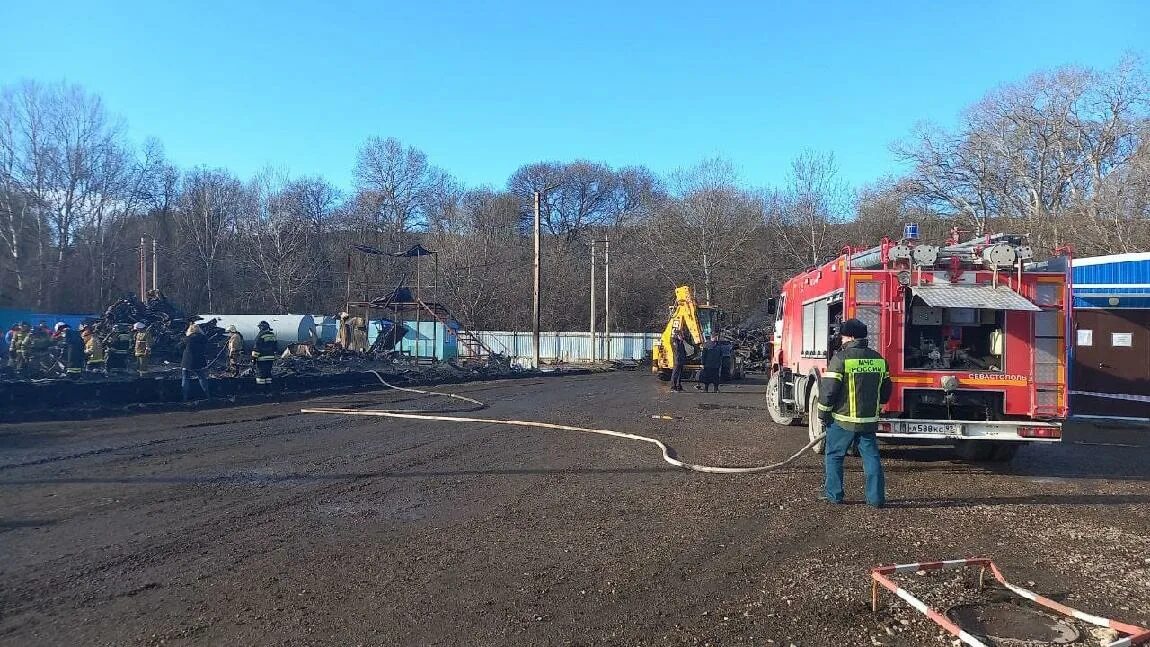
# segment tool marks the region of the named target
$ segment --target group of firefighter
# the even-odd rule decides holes
[[[67,322],[60,322],[50,329],[44,321],[34,328],[26,321],[12,326],[5,334],[3,350],[7,350],[8,366],[19,375],[28,375],[36,366],[59,365],[69,379],[81,378],[85,372],[99,375],[126,374],[130,372],[130,358],[135,357],[135,370],[141,378],[149,372],[154,336],[144,322],[115,324],[109,334],[100,336],[94,323],[85,323],[76,330]],[[207,358],[207,338],[199,324],[190,323],[181,344],[181,365],[184,400],[190,399],[191,379],[197,379],[206,396],[210,397],[206,371],[215,358]],[[266,321],[260,321],[250,355],[257,385],[272,385],[272,373],[278,350],[275,333]],[[233,324],[227,330],[228,373],[237,378],[243,370],[245,343],[243,336]]]
[[[50,329],[44,321],[34,328],[26,321],[12,326],[5,334],[5,347],[8,357],[8,366],[21,376],[40,368],[57,364],[63,367],[66,375],[72,378],[80,377],[85,371],[104,374],[128,372],[130,359],[134,354],[137,361],[137,369],[141,375],[147,372],[152,342],[151,334],[142,323],[133,327],[118,324],[109,335],[101,337],[91,323],[81,325],[77,332],[69,323],[60,322]]]

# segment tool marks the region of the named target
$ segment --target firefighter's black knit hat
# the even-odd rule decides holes
[[[867,337],[868,333],[866,324],[857,319],[852,319],[847,320],[842,323],[840,333],[841,335],[859,339]]]

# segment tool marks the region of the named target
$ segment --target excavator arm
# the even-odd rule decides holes
[[[668,330],[676,318],[690,335],[688,341],[697,347],[704,342],[702,327],[699,320],[697,304],[690,286],[678,286],[676,290],[676,312],[669,324]],[[670,339],[668,335],[668,344]]]
[[[705,340],[702,325],[699,319],[699,310],[691,288],[687,286],[678,286],[675,292],[676,300],[669,317],[668,321],[660,338],[660,344],[653,350],[653,371],[669,371],[673,363],[671,340],[676,327],[685,331],[685,341],[690,345],[696,348],[700,347]]]

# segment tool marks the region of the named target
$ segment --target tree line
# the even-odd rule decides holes
[[[884,235],[899,236],[904,222],[918,222],[925,235],[941,241],[954,226],[970,233],[1007,230],[1028,234],[1038,250],[1072,242],[1080,256],[1150,249],[1150,93],[1144,64],[1130,57],[1109,70],[1061,67],[994,90],[965,110],[955,127],[918,125],[891,149],[908,171],[864,187],[846,186],[830,152],[799,151],[787,175],[766,187],[746,180],[729,160],[712,158],[661,176],[642,166],[614,167],[586,160],[525,163],[500,187],[466,187],[417,148],[393,138],[368,137],[354,158],[354,185],[346,190],[319,176],[291,176],[271,168],[246,179],[211,165],[180,169],[166,159],[159,141],[131,142],[123,122],[95,95],[78,86],[27,81],[0,88],[0,305],[93,313],[139,285],[137,255],[141,235],[158,241],[160,288],[191,312],[339,312],[346,302],[384,296],[398,285],[413,283],[416,262],[426,297],[441,300],[470,328],[519,330],[531,328],[534,197],[541,195],[543,327],[558,330],[587,329],[591,241],[611,240],[611,329],[648,330],[661,326],[675,285],[691,284],[701,298],[727,308],[733,325],[760,323],[764,301],[789,275],[835,256],[846,245],[871,245]],[[355,244],[395,253],[417,244],[437,253],[438,286],[428,259],[361,254]]]

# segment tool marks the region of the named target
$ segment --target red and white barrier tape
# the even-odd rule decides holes
[[[882,585],[907,603],[971,647],[990,647],[985,643],[968,633],[948,618],[930,607],[891,580],[888,574],[963,568],[970,566],[980,566],[984,571],[989,570],[997,581],[1009,590],[1022,597],[1059,613],[1094,625],[1112,629],[1126,636],[1104,647],[1127,647],[1150,644],[1150,629],[1128,624],[1086,613],[1059,603],[1008,582],[994,563],[985,557],[884,566],[871,569],[872,584],[872,609],[877,610],[878,586]]]
[[[1128,401],[1143,402],[1150,402],[1150,396],[1129,394],[1109,393],[1082,391],[1070,391],[1071,395],[1100,398],[1113,399]]]

